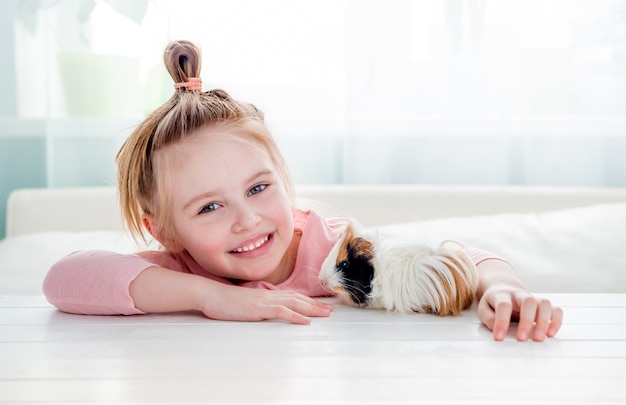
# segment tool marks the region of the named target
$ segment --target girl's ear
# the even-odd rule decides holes
[[[161,228],[156,221],[153,215],[149,214],[142,214],[142,223],[147,231],[151,234],[150,235],[171,252],[176,253],[180,252],[185,249],[177,242],[171,238],[167,238],[165,234],[163,233]]]
[[[154,217],[150,214],[144,214],[146,213],[142,214],[142,223],[150,235],[160,242],[161,242],[160,238],[155,234],[154,229],[158,229],[158,227],[156,226]]]

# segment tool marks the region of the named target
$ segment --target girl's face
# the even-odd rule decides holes
[[[265,151],[251,143],[242,140],[243,129],[220,126],[200,130],[190,138],[161,152],[171,154],[167,160],[178,163],[165,170],[170,181],[173,235],[178,248],[186,249],[203,268],[216,275],[239,280],[263,280],[276,283],[283,281],[293,269],[287,269],[286,257],[293,238],[294,227],[291,205],[285,187],[270,157]]]

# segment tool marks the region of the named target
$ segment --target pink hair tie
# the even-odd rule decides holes
[[[175,90],[176,89],[185,87],[189,90],[202,90],[202,79],[198,77],[191,77],[187,79],[189,81],[176,83],[174,85]]]

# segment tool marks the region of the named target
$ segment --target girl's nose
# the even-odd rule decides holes
[[[233,224],[233,228],[235,232],[239,232],[254,228],[260,221],[260,216],[250,207],[245,204],[241,204],[243,205],[237,207]]]

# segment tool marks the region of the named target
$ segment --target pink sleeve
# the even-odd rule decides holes
[[[143,270],[154,265],[152,262],[136,255],[127,255],[104,251],[80,251],[71,254],[60,260],[51,267],[43,283],[43,291],[48,301],[60,310],[66,312],[80,314],[113,315],[120,314],[127,315],[144,313],[135,307],[134,303],[129,291],[130,284]]]
[[[466,248],[465,251],[475,266],[486,260],[493,259],[500,260],[508,263],[506,260],[497,255],[487,251],[475,248]]]

